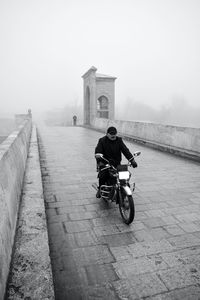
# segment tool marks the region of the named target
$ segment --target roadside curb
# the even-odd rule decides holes
[[[41,173],[40,166],[36,126],[33,124],[32,132],[26,166],[22,196],[17,226],[10,273],[7,288],[7,295],[6,299],[40,299],[44,300],[51,299],[51,300],[55,299],[54,293],[51,264],[50,260],[47,227],[44,203]]]

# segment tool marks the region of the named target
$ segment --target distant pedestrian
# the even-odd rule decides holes
[[[76,126],[77,122],[77,116],[75,114],[73,117],[73,126]]]

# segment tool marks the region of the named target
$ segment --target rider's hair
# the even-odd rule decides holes
[[[113,134],[117,134],[117,129],[114,127],[112,126],[107,129],[107,133],[111,134],[115,135]]]

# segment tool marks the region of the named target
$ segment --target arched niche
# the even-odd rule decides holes
[[[96,113],[97,118],[104,118],[108,119],[109,117],[109,101],[107,97],[103,95],[101,96],[97,99],[97,115]]]

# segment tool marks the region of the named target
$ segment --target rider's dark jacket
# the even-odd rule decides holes
[[[98,153],[102,153],[105,158],[113,165],[116,167],[118,165],[119,165],[122,159],[122,157],[121,153],[129,160],[133,158],[133,156],[127,147],[124,143],[122,139],[122,138],[117,136],[115,140],[110,140],[107,136],[103,136],[105,137],[100,138],[97,145],[95,149],[95,154]],[[98,164],[98,159],[97,162]]]

